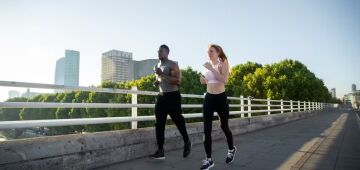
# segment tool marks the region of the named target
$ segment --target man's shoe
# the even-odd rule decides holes
[[[165,159],[164,152],[164,150],[160,150],[156,151],[153,155],[148,156],[151,157],[149,158],[161,160]]]
[[[191,141],[188,141],[184,146],[183,157],[185,158],[189,156],[191,152],[192,145]]]

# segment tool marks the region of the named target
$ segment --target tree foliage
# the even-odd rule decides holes
[[[317,78],[306,66],[298,61],[286,59],[277,63],[263,65],[252,62],[248,62],[234,66],[230,73],[229,80],[226,86],[228,96],[252,96],[258,98],[265,98],[291,100],[326,102],[337,101],[332,99],[328,90],[321,79]],[[12,109],[0,109],[0,119],[8,121],[15,120],[63,119],[76,118],[116,117],[131,116],[131,108],[122,109],[106,108],[59,108],[55,109],[51,108],[39,109],[34,108]],[[73,91],[69,92],[39,95],[30,99],[22,98],[17,98],[9,99],[8,102],[41,102],[80,103],[131,103],[131,94],[110,93],[106,93],[79,91]],[[54,127],[50,128],[52,134],[65,134],[88,131],[89,132],[115,130],[125,129],[130,127],[130,123],[115,123],[111,124],[85,125],[62,127]],[[189,67],[181,70],[181,80],[180,91],[184,94],[198,94],[202,95],[206,90],[206,86],[200,84],[199,78],[201,74]],[[155,75],[149,75],[133,81],[115,83],[111,82],[104,82],[99,87],[103,88],[126,89],[131,89],[132,86],[136,86],[138,90],[149,91],[157,91],[157,88],[153,86]],[[156,100],[156,96],[146,95],[138,95],[138,104],[155,104]],[[182,104],[201,104],[203,99],[195,98],[182,98]],[[150,108],[138,108],[138,115],[142,116],[154,114],[154,109]],[[197,113],[201,112],[201,108],[185,108],[183,113]],[[155,125],[153,120],[146,122],[139,122],[139,127],[146,127]],[[186,120],[191,121],[198,119]]]

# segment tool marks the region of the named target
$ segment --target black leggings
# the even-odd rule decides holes
[[[164,140],[164,134],[167,117],[168,113],[177,127],[183,138],[185,144],[186,143],[190,140],[189,139],[185,124],[185,120],[183,116],[181,115],[182,111],[181,106],[181,96],[178,90],[173,92],[168,92],[158,96],[155,108],[156,126],[155,124],[156,131],[156,135],[158,148],[159,150],[163,150]]]
[[[227,139],[228,147],[229,149],[233,149],[233,137],[228,125],[229,113],[229,106],[225,92],[218,94],[212,94],[206,93],[203,105],[203,110],[204,132],[204,136],[205,134],[204,143],[205,150],[207,157],[207,158],[211,158],[212,148],[212,137],[211,139],[212,124],[214,112],[215,110],[217,113],[221,123],[221,127]]]

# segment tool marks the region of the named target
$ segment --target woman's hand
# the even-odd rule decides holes
[[[200,77],[200,83],[203,84],[207,84],[208,80],[202,75]]]
[[[211,64],[210,62],[205,62],[203,65],[205,68],[211,71],[215,70],[214,69]]]

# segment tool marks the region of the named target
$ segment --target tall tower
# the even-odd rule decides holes
[[[132,54],[133,53],[116,50],[111,50],[102,54],[102,64],[101,81],[104,82],[104,81],[119,82],[123,81],[132,80],[134,76],[133,72],[132,59]]]
[[[352,84],[352,92],[355,92],[356,90],[356,85],[354,84]]]
[[[331,94],[332,98],[336,98],[336,89],[334,88],[331,89]]]
[[[72,86],[79,86],[79,70],[80,54],[78,51],[70,50],[65,50],[65,57],[63,57],[57,60],[56,64],[55,75],[55,84],[59,85]]]

